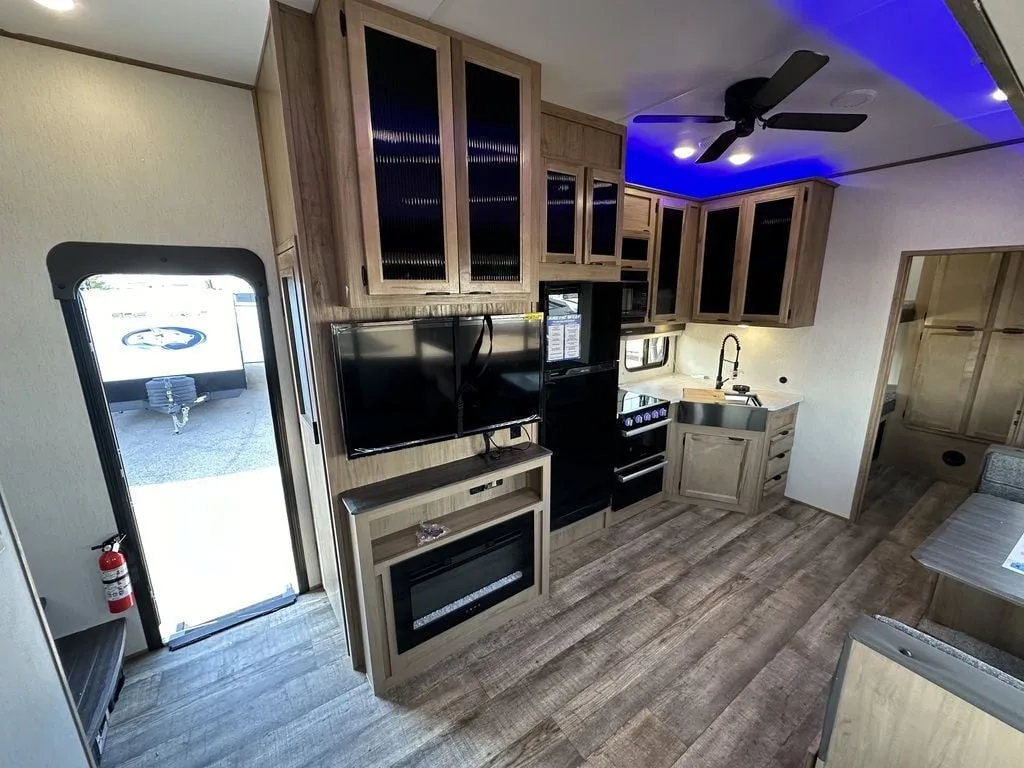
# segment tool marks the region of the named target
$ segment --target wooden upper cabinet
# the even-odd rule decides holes
[[[813,324],[817,301],[834,189],[824,182],[812,181],[805,183],[711,201],[705,204],[701,227],[693,317],[696,321],[723,322],[782,327],[799,327]]]
[[[541,108],[541,149],[546,169],[545,226],[544,262],[575,266],[547,272],[545,279],[619,279],[614,269],[621,261],[625,187],[623,172],[625,130],[623,126],[545,102]],[[649,244],[640,244],[641,262],[650,264]],[[637,244],[631,243],[631,252],[636,258]]]
[[[582,263],[586,176],[584,166],[554,161],[545,161],[546,178],[544,259],[553,262]]]
[[[655,251],[655,263],[652,272],[652,297],[650,315],[652,322],[664,322],[684,320],[688,318],[692,295],[693,273],[697,222],[699,215],[697,206],[676,198],[663,197],[658,200]]]
[[[701,233],[699,241],[693,320],[700,322],[730,322],[733,318],[733,308],[734,280],[740,246],[741,221],[743,210],[742,200],[730,199],[723,201],[714,201],[703,205],[701,220]]]
[[[535,233],[530,208],[535,202],[534,177],[540,159],[536,144],[535,121],[538,82],[534,81],[534,68],[527,63],[463,41],[453,40],[455,112],[455,145],[458,198],[460,287],[461,293],[504,293],[529,292]]]
[[[622,226],[624,234],[651,234],[656,226],[656,208],[657,196],[641,190],[627,188],[624,192],[623,207],[623,222]]]
[[[947,329],[924,329],[920,343],[904,420],[908,426],[952,433],[959,433],[972,395],[971,389],[984,335],[979,331]]]
[[[369,7],[348,4],[349,58],[368,288],[369,294],[458,293],[459,283],[451,41],[446,35]]]
[[[1024,255],[1020,252],[1011,252],[1007,257],[1007,263],[1005,277],[998,301],[994,324],[994,328],[1019,330],[1024,328]]]
[[[621,172],[609,169],[588,168],[587,173],[587,183],[585,197],[586,232],[584,242],[584,263],[616,263],[620,262],[624,183]]]
[[[789,288],[796,266],[796,250],[799,244],[800,218],[803,211],[802,198],[804,189],[796,188],[753,195],[748,198],[747,246],[741,260],[739,280],[742,287],[740,320],[751,324],[761,321],[784,324],[788,316]]]
[[[1001,252],[949,254],[926,259],[921,279],[921,285],[931,285],[927,297],[922,297],[927,316],[924,324],[928,327],[953,327],[980,328],[985,327],[994,297],[1003,257]]]
[[[363,244],[362,253],[345,257],[364,259],[366,293],[372,296],[483,294],[520,296],[532,293],[536,278],[538,198],[540,177],[539,130],[540,65],[410,18],[356,2],[345,3],[349,81]],[[345,87],[344,72],[328,71],[324,80],[335,89]]]

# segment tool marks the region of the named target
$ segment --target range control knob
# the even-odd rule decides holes
[[[668,411],[666,407],[661,407],[659,411],[658,412],[661,417],[665,417],[668,415]]]
[[[630,428],[633,424],[633,418],[628,416],[624,418],[624,423],[625,427]]]
[[[651,413],[646,411],[643,415],[643,419],[646,423],[651,421]]]

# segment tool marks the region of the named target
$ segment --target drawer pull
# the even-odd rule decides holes
[[[777,433],[775,437],[782,437],[787,436],[790,432],[791,431],[787,429]]]
[[[771,478],[771,481],[777,481],[782,479],[783,475],[782,474],[778,474]]]
[[[733,437],[729,437],[727,438],[731,441],[740,442],[744,442],[746,438]]]
[[[774,457],[777,459],[781,459],[785,458],[786,454],[785,453],[781,453]]]

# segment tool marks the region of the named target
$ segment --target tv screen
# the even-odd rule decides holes
[[[459,369],[459,389],[462,406],[461,435],[474,434],[499,427],[540,420],[543,319],[541,313],[529,315],[486,316],[458,318],[457,344]]]
[[[454,357],[455,325],[453,317],[392,322],[340,324],[333,326],[347,455],[353,458],[420,443],[456,437],[458,429]]]

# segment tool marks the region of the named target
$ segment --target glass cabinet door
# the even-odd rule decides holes
[[[356,141],[367,271],[367,289],[372,294],[425,293],[453,293],[458,291],[458,261],[456,222],[451,43],[446,35],[410,25],[383,12],[355,4],[350,19],[350,60],[356,131]]]
[[[533,253],[529,206],[534,139],[531,129],[534,90],[533,69],[529,65],[460,41],[454,41],[455,77],[457,184],[460,212],[460,291],[497,293],[528,292],[529,255]]]
[[[658,207],[657,246],[657,260],[655,270],[655,295],[652,320],[670,320],[677,319],[681,313],[679,306],[680,290],[680,275],[682,264],[682,252],[684,240],[684,224],[686,213],[685,204],[666,198],[662,198]]]
[[[705,208],[703,218],[703,234],[698,271],[698,292],[694,319],[711,320],[729,320],[731,313],[731,302],[736,253],[739,240],[741,206],[738,202],[715,208]]]
[[[545,261],[581,263],[584,213],[584,171],[582,166],[549,162],[546,168],[546,216]]]
[[[588,235],[584,257],[585,263],[618,263],[620,256],[622,208],[624,186],[621,173],[590,169],[588,173],[586,208],[589,219],[588,224]]]
[[[766,318],[772,320],[784,321],[782,315],[788,307],[788,300],[784,301],[789,268],[799,224],[796,194],[773,199],[753,200],[751,208],[749,247],[747,253],[745,283],[742,314],[743,319]]]

